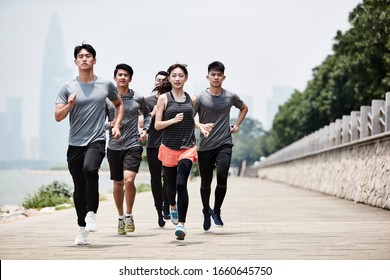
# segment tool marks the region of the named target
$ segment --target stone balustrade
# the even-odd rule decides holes
[[[373,100],[371,106],[362,106],[360,111],[353,111],[350,115],[336,121],[273,154],[260,164],[258,176],[264,178],[318,191],[357,202],[383,208],[390,209],[390,93],[388,92],[385,100]]]
[[[308,154],[350,143],[351,145],[355,141],[390,131],[390,92],[386,92],[386,100],[373,100],[371,106],[361,106],[360,111],[352,111],[351,115],[345,116],[314,132],[297,141],[269,156],[261,165],[263,167],[291,160],[308,155]]]

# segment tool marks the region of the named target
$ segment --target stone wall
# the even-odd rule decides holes
[[[259,177],[321,192],[331,195],[361,203],[383,208],[390,209],[390,134],[386,133],[379,136],[375,136],[369,137],[363,140],[355,141],[344,145],[310,154],[306,156],[292,160],[269,166],[260,168],[258,172]]]

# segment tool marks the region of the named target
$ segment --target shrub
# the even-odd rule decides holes
[[[190,177],[190,179],[192,179],[196,177],[200,176],[200,174],[198,162],[194,162],[196,163],[193,163],[191,170]]]
[[[142,192],[151,191],[151,186],[148,184],[142,183],[138,185],[136,189],[138,193],[139,192]]]
[[[55,206],[66,203],[72,203],[71,197],[72,195],[69,187],[65,182],[54,181],[50,184],[41,186],[38,190],[33,196],[29,195],[23,203],[23,207],[27,209],[31,208],[35,208],[40,209],[46,207],[50,207]]]

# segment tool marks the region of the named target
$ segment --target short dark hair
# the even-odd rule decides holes
[[[94,59],[96,56],[96,52],[94,48],[89,44],[87,44],[83,42],[82,44],[75,47],[74,50],[74,58],[76,59],[78,54],[79,54],[82,49],[84,49],[90,53],[90,55],[91,53]]]
[[[114,76],[115,78],[118,71],[119,70],[123,70],[127,71],[131,79],[134,73],[133,69],[132,68],[132,67],[127,64],[123,63],[117,65],[114,71]]]
[[[225,68],[224,64],[218,61],[215,61],[211,63],[208,66],[208,72],[209,72],[213,70],[214,71],[218,71],[222,73],[224,73],[225,69]]]
[[[155,79],[158,75],[168,76],[168,73],[165,71],[160,71],[155,75]]]

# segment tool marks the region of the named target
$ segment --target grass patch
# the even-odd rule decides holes
[[[137,192],[146,192],[151,191],[151,186],[148,184],[142,183],[138,185],[136,189],[137,189]]]
[[[71,189],[70,186],[63,182],[59,181],[54,181],[50,184],[44,185],[39,188],[36,193],[32,195],[28,195],[22,204],[25,209],[41,209],[47,207],[55,207],[56,210],[60,210],[69,208],[74,206]],[[137,192],[146,192],[151,191],[151,185],[142,183],[137,186]],[[104,195],[99,195],[99,201],[105,201],[109,199]]]

